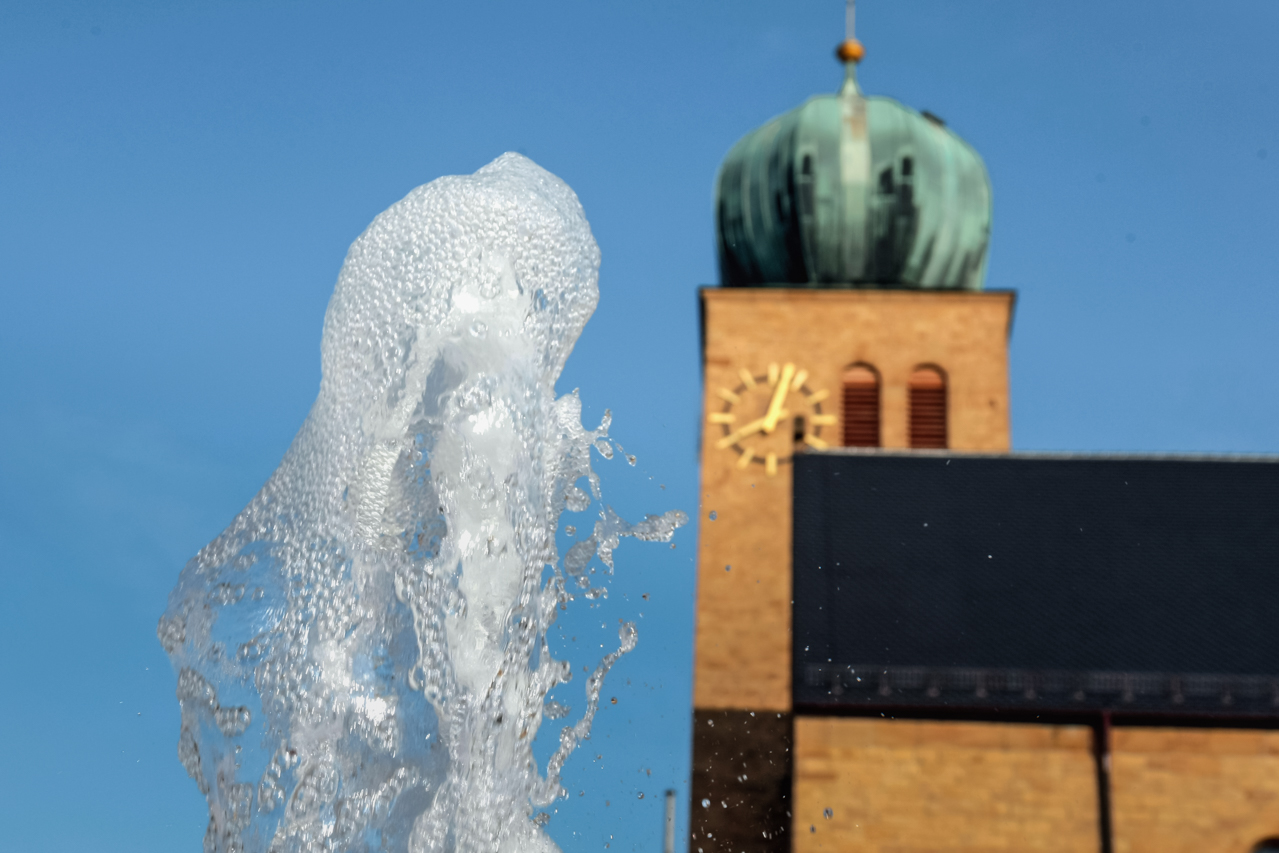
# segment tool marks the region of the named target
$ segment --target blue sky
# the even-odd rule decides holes
[[[601,304],[570,361],[560,389],[581,388],[589,423],[611,407],[617,437],[640,465],[602,464],[609,497],[628,516],[678,507],[698,516],[695,451],[699,390],[695,288],[715,282],[710,193],[718,160],[741,134],[841,80],[830,51],[842,36],[842,2],[441,3],[212,0],[126,3],[8,0],[0,9],[0,538],[5,561],[0,609],[0,768],[0,822],[11,850],[197,851],[206,819],[204,802],[175,759],[178,719],[173,677],[153,630],[182,563],[223,528],[273,471],[317,391],[320,322],[346,248],[379,211],[437,175],[472,171],[507,150],[518,150],[565,179],[578,192],[602,249]],[[941,115],[985,157],[995,191],[995,220],[987,286],[1020,291],[1011,349],[1014,443],[1017,449],[1278,452],[1279,68],[1279,6],[1271,2],[862,2],[863,88]],[[695,525],[667,546],[623,545],[614,594],[599,611],[580,607],[565,627],[582,635],[569,656],[588,662],[594,626],[642,612],[639,649],[614,669],[594,738],[578,754],[565,779],[572,795],[548,827],[566,851],[659,849],[662,789],[687,790]]]

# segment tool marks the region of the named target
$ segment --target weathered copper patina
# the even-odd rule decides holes
[[[746,135],[728,152],[716,181],[717,234],[722,284],[729,286],[848,288],[876,287],[981,290],[991,223],[991,191],[986,169],[978,153],[935,117],[909,108],[892,99],[864,96],[857,83],[856,66],[864,51],[851,39],[836,51],[846,68],[844,83],[838,94],[819,95]]]

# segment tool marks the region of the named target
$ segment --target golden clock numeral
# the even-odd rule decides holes
[[[735,422],[736,418],[735,414],[728,412],[723,413],[712,413],[708,415],[708,422],[715,424],[731,424]]]
[[[805,435],[804,438],[805,443],[816,449],[825,449],[829,447],[827,442],[813,435]]]
[[[807,399],[809,403],[814,404],[824,401],[829,397],[829,390],[823,389],[809,395]]]
[[[744,384],[748,388],[753,388],[756,386],[756,382],[752,374],[744,368],[739,370],[739,376]]]
[[[808,371],[801,369],[795,375],[790,388],[797,391],[802,388],[808,377]]]
[[[772,476],[777,473],[777,455],[773,452],[769,452],[765,458],[765,468],[767,475]]]
[[[720,388],[717,393],[717,396],[721,399],[734,405],[740,402],[740,397],[732,391],[724,388]]]
[[[834,426],[837,422],[837,416],[832,414],[821,414],[819,415],[813,415],[810,419],[812,424],[818,426]]]
[[[737,461],[736,466],[739,470],[747,467],[755,457],[755,453],[753,449],[747,448],[741,455]]]
[[[769,364],[768,369],[768,384],[771,386],[776,386],[779,376],[779,367],[777,363],[774,362]]]

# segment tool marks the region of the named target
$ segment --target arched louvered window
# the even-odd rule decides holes
[[[936,367],[920,367],[911,374],[909,382],[909,415],[910,447],[915,448],[946,448],[948,444],[947,405],[947,389],[945,375]]]
[[[843,426],[843,445],[850,447],[880,447],[880,383],[878,374],[868,365],[858,364],[848,369],[843,376],[842,422]]]

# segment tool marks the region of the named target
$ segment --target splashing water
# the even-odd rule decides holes
[[[612,457],[608,415],[594,431],[583,428],[577,392],[556,399],[553,385],[598,299],[598,250],[576,196],[563,182],[523,157],[508,153],[471,176],[443,178],[416,190],[379,216],[351,247],[325,317],[319,397],[277,471],[229,527],[185,566],[157,632],[177,671],[182,720],[178,755],[210,805],[205,851],[435,851],[555,851],[531,814],[561,794],[559,775],[567,756],[589,732],[605,673],[637,640],[633,624],[622,625],[619,648],[599,661],[586,683],[586,711],[560,733],[559,744],[543,772],[530,748],[541,721],[570,713],[547,693],[571,677],[571,664],[551,657],[546,632],[578,587],[590,599],[605,593],[586,566],[596,557],[609,568],[622,536],[665,542],[688,518],[677,510],[631,525],[605,507],[590,536],[570,549],[560,566],[554,537],[562,510],[583,511],[602,496],[589,449]]]

